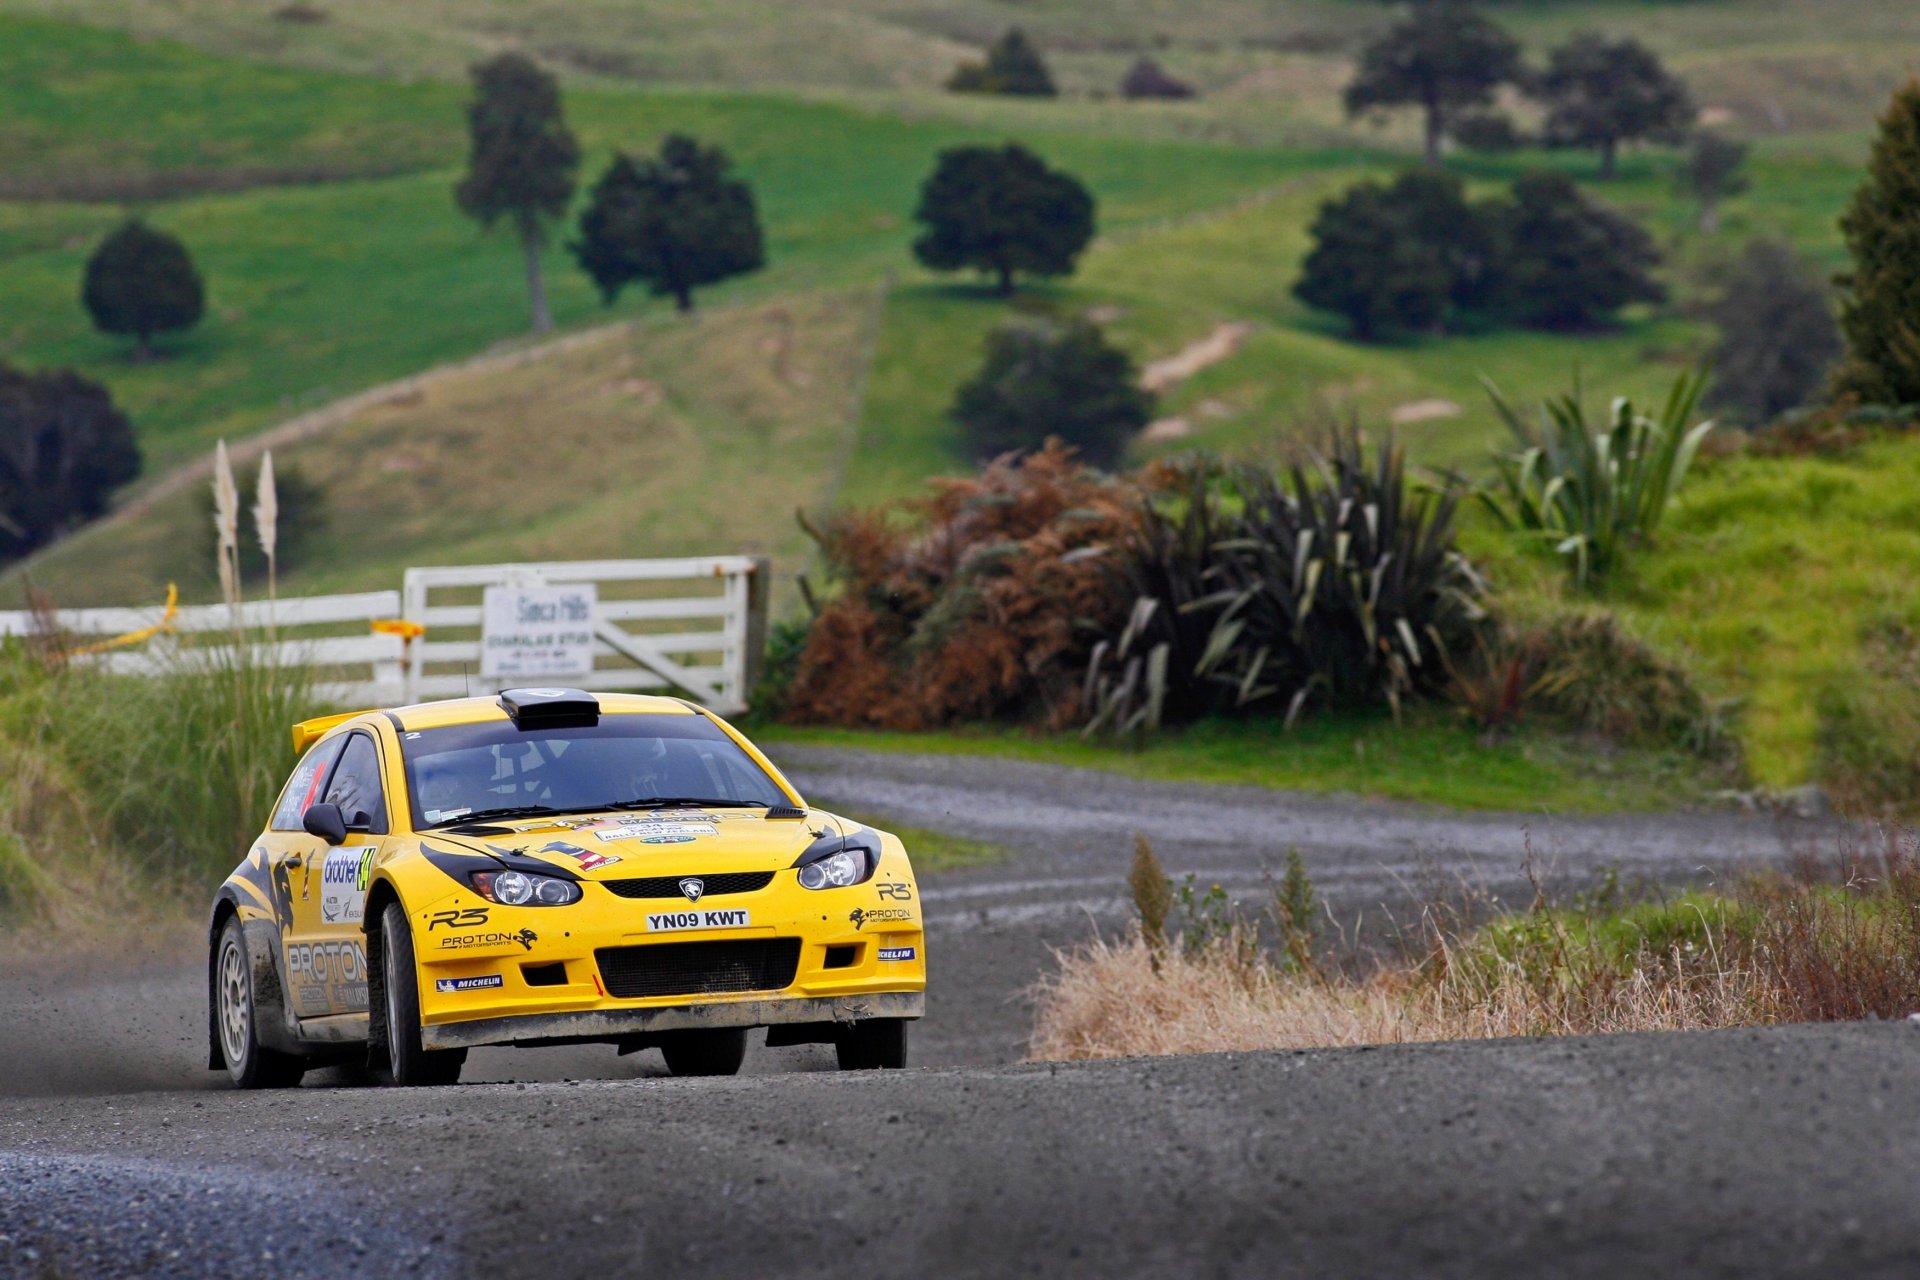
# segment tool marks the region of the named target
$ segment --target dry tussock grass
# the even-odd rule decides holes
[[[1245,922],[1199,937],[1135,926],[1123,940],[1097,939],[1057,956],[1058,969],[1038,985],[1031,1057],[1043,1060],[1569,1034],[1594,1034],[1899,1017],[1920,1009],[1920,865],[1910,845],[1889,841],[1872,856],[1847,850],[1827,865],[1806,860],[1789,872],[1756,873],[1725,891],[1630,904],[1554,905],[1543,892],[1529,911],[1470,927],[1457,904],[1428,903],[1417,939],[1394,956],[1269,953]]]

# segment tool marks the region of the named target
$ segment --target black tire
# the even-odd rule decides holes
[[[253,968],[240,920],[231,917],[223,929],[214,962],[212,995],[222,1051],[230,1078],[238,1089],[288,1088],[299,1085],[307,1067],[302,1059],[261,1046],[257,1036]]]
[[[908,1019],[878,1018],[859,1021],[839,1032],[835,1042],[838,1065],[841,1070],[898,1069],[906,1067],[908,1043]]]
[[[382,916],[382,993],[386,1008],[386,1036],[391,1083],[404,1087],[452,1085],[457,1082],[466,1057],[466,1049],[431,1051],[422,1048],[419,997],[411,929],[404,909],[396,902],[387,904]]]
[[[747,1028],[673,1032],[663,1037],[660,1047],[668,1068],[675,1077],[704,1076],[732,1076],[739,1071],[746,1055],[748,1038]]]

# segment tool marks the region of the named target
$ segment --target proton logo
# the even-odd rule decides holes
[[[678,887],[689,902],[698,902],[704,891],[704,883],[700,878],[688,877],[679,881]]]

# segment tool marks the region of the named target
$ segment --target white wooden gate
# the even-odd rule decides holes
[[[590,690],[677,690],[725,715],[745,709],[764,640],[767,561],[743,556],[512,564],[407,569],[402,589],[404,618],[425,628],[424,637],[411,642],[406,677],[409,702],[495,691],[481,676],[481,592],[488,586],[568,586],[592,583],[599,589],[593,670],[553,680]]]

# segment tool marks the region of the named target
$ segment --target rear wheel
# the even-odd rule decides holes
[[[838,1064],[841,1070],[892,1069],[905,1068],[907,1059],[908,1019],[878,1018],[858,1021],[838,1032],[835,1041]]]
[[[386,1015],[386,1034],[389,1068],[393,1083],[402,1087],[456,1084],[466,1057],[466,1049],[431,1051],[422,1048],[419,998],[411,930],[404,909],[397,903],[388,903],[382,916],[382,981]]]
[[[663,1037],[660,1046],[668,1068],[674,1076],[730,1076],[736,1074],[742,1066],[747,1049],[747,1028],[673,1032]]]
[[[302,1059],[263,1047],[257,1036],[252,966],[240,920],[231,917],[223,930],[215,963],[215,983],[216,1019],[227,1069],[236,1087],[244,1089],[281,1088],[298,1085],[306,1069]]]

